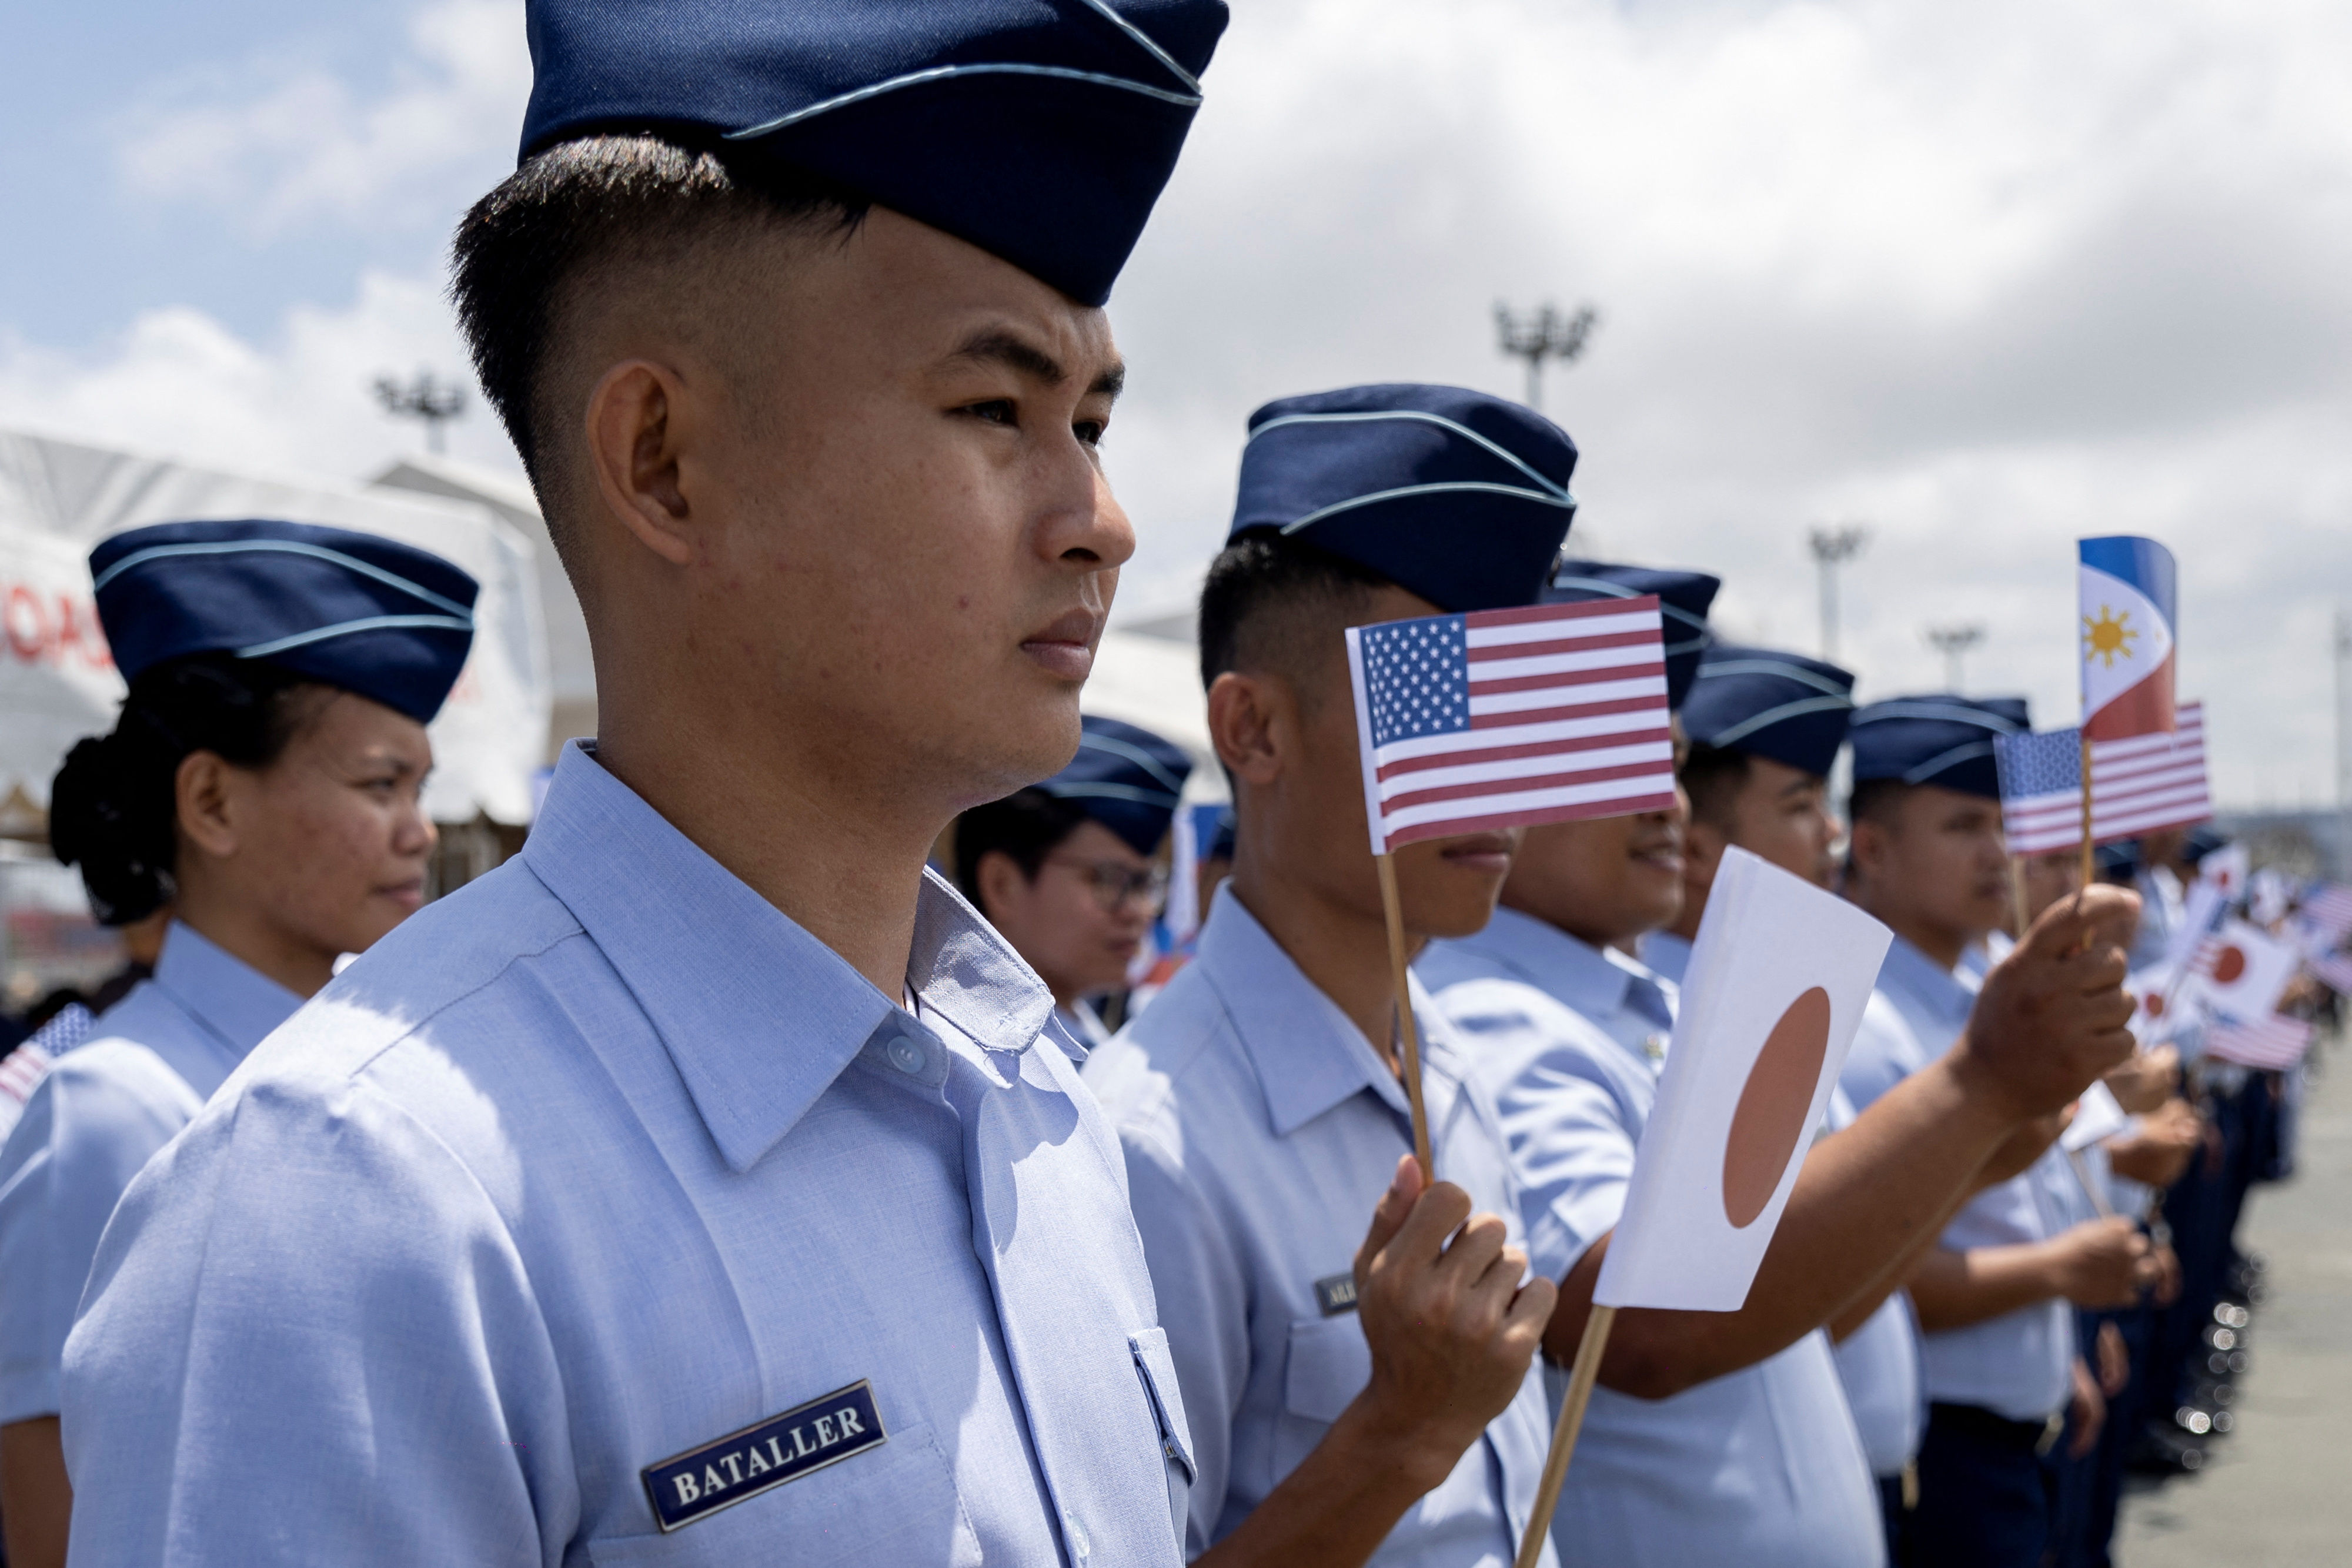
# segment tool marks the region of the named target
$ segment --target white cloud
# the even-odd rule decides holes
[[[2328,784],[2326,621],[2352,559],[2352,15],[2315,0],[2149,0],[2126,11],[2019,0],[1928,7],[1900,0],[1616,4],[1598,0],[1253,0],[1238,6],[1193,142],[1112,308],[1135,375],[1110,447],[1114,474],[1148,540],[1129,598],[1165,602],[1220,542],[1244,415],[1265,398],[1367,379],[1447,379],[1517,394],[1519,376],[1491,345],[1493,302],[1594,299],[1605,317],[1585,363],[1550,380],[1549,404],[1585,447],[1580,524],[1616,555],[1720,570],[1733,631],[1810,648],[1815,622],[1807,525],[1862,517],[1876,531],[1847,577],[1846,653],[1876,694],[1939,682],[1925,624],[1980,620],[1993,635],[1969,661],[1974,689],[2030,691],[2045,723],[2071,715],[2071,540],[2084,532],[2143,531],[2169,541],[2183,561],[2183,688],[2209,699],[2222,794],[2238,801],[2321,800]],[[454,214],[504,168],[528,84],[518,8],[501,0],[440,0],[417,13],[410,56],[373,97],[317,74],[153,118],[126,154],[126,176],[159,200],[194,196],[283,229],[410,212]],[[295,306],[266,343],[241,340],[189,309],[143,315],[113,341],[69,355],[0,346],[0,414],[236,462],[359,473],[403,444],[364,394],[377,371],[462,364],[435,280],[369,274],[344,307]],[[460,448],[511,463],[480,409],[458,431]]]
[[[422,444],[415,424],[396,423],[379,408],[370,389],[380,372],[404,378],[422,367],[446,377],[463,370],[465,354],[436,282],[370,272],[358,280],[353,300],[342,308],[295,306],[268,342],[247,341],[200,310],[180,306],[142,313],[118,338],[80,353],[37,349],[0,337],[0,424],[175,455],[230,468],[362,477]],[[505,468],[520,469],[490,412],[475,396],[449,434],[452,455]]]
[[[436,0],[415,14],[408,31],[409,54],[394,62],[389,89],[368,100],[337,75],[314,68],[282,73],[257,90],[253,78],[268,74],[258,65],[176,102],[132,116],[119,152],[123,181],[133,193],[163,202],[200,201],[237,215],[250,227],[272,235],[321,216],[366,228],[441,213],[468,175],[485,185],[512,156],[531,74],[518,0]]]

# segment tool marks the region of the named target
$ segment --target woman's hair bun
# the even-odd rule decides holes
[[[303,681],[268,664],[205,653],[166,663],[143,672],[131,685],[114,732],[82,740],[73,747],[52,784],[48,836],[59,862],[79,866],[94,915],[104,925],[122,925],[144,918],[176,897],[176,779],[179,762],[194,750],[209,750],[239,766],[261,768],[277,759],[294,732],[296,710],[282,699]]]

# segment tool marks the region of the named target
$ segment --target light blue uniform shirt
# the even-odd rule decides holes
[[[100,1018],[88,1042],[60,1055],[31,1095],[0,1156],[0,1424],[59,1413],[59,1363],[103,1230],[131,1179],[192,1119],[245,1055],[301,1004],[299,997],[182,924],[169,926],[153,974]]]
[[[1194,960],[1175,977],[1148,1011],[1089,1059],[1085,1076],[1120,1130],[1136,1210],[1193,1428],[1198,1463],[1186,1550],[1195,1556],[1231,1532],[1317,1445],[1370,1379],[1370,1353],[1352,1302],[1352,1259],[1412,1136],[1405,1090],[1345,1014],[1300,970],[1226,886],[1218,891]],[[1415,1502],[1370,1561],[1383,1568],[1507,1568],[1532,1508],[1550,1434],[1542,1385],[1533,1367],[1518,1396],[1438,1487]],[[1412,1005],[1423,1021],[1423,1092],[1437,1173],[1517,1233],[1518,1205],[1492,1101],[1462,1081],[1463,1063],[1416,987]]]
[[[1822,1331],[1814,1331],[1765,1361],[1656,1402],[1596,1388],[1560,1500],[1552,1535],[1563,1563],[1614,1568],[1737,1563],[1744,1568],[1871,1568],[1885,1562],[1885,1542],[1872,1477]],[[1494,1084],[1519,1182],[1534,1266],[1558,1280],[1620,1221],[1636,1149],[1654,1103],[1665,1038],[1671,1034],[1674,991],[1634,961],[1593,948],[1530,916],[1503,909],[1478,936],[1431,945],[1417,967],[1475,1064],[1476,1081]],[[1564,1391],[1565,1376],[1552,1369],[1552,1397]]]
[[[566,750],[522,855],[404,924],[254,1054],[175,1145],[134,1183],[105,1241],[66,1358],[64,1444],[76,1488],[75,1563],[725,1564],[973,1563],[1175,1564],[1186,1437],[1114,1136],[1061,1049],[1039,1044],[1053,1007],[1045,988],[941,880],[926,876],[907,977],[913,1017],[701,851],[577,747]],[[642,1472],[866,1381],[886,1442],[854,1449],[845,1423],[792,1427],[762,1471],[732,1448],[702,1472],[696,1506],[731,1490],[733,1504],[660,1533]]]
[[[1928,1400],[1976,1406],[2017,1421],[2041,1421],[2064,1405],[2070,1390],[2074,1342],[2071,1307],[2055,1298],[1963,1328],[1927,1333],[1922,1340],[1923,1383]],[[1865,1108],[1900,1080],[1941,1056],[1956,1040],[1973,1008],[1979,981],[1970,970],[1948,971],[1897,935],[1880,974],[1879,989],[1905,1026],[1897,1032],[1866,1014],[1841,1080],[1856,1108]],[[2062,1187],[2074,1179],[2054,1144],[2027,1172],[1979,1194],[1958,1211],[1939,1241],[1950,1251],[2048,1239],[2067,1227]]]
[[[1924,1425],[1916,1319],[1906,1293],[1897,1291],[1845,1340],[1832,1346],[1835,1364],[1870,1467],[1879,1477],[1897,1476],[1916,1457]],[[1652,932],[1640,940],[1640,956],[1646,968],[1680,987],[1694,950],[1691,941],[1667,932]],[[1833,1088],[1823,1131],[1833,1132],[1851,1125],[1858,1113],[1843,1090]],[[1903,1026],[1884,999],[1874,993],[1870,1007],[1887,1009],[1887,1018],[1898,1030]]]

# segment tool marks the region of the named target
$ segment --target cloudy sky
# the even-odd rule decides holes
[[[2317,0],[1979,0],[1965,7],[1887,0],[1238,0],[1191,149],[1111,307],[1134,376],[1111,439],[1113,474],[1146,541],[1121,601],[1134,614],[1177,605],[1222,536],[1244,417],[1265,398],[1368,379],[1448,380],[1517,395],[1522,374],[1494,350],[1494,303],[1593,302],[1603,315],[1585,362],[1551,379],[1546,402],[1581,444],[1580,531],[1612,558],[1711,568],[1727,579],[1717,618],[1736,635],[1811,650],[1819,635],[1808,528],[1857,521],[1872,538],[1847,576],[1844,653],[1875,696],[1941,684],[1927,626],[1982,623],[1968,689],[2031,694],[2045,724],[2072,718],[2071,539],[2088,531],[2154,534],[2182,560],[2182,690],[2208,698],[2220,792],[2233,804],[2317,804],[2331,798],[2329,618],[2352,600],[2352,14]],[[443,246],[457,213],[508,170],[530,76],[518,5],[503,0],[228,0],[202,7],[121,0],[13,15],[11,92],[0,98],[0,423],[269,470],[362,476],[414,443],[368,400],[376,372],[464,369],[441,293]],[[512,469],[496,426],[478,411],[452,437],[457,455]]]

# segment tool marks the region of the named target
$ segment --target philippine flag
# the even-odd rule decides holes
[[[2105,741],[2174,731],[2176,571],[2171,552],[2152,539],[2130,536],[2112,536],[2079,540],[2083,710],[2082,733],[2088,741]]]

